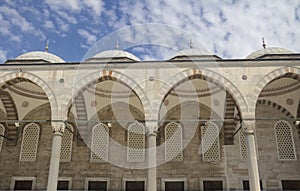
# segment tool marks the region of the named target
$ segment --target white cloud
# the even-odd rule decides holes
[[[242,58],[254,51],[261,48],[261,37],[265,37],[268,46],[280,46],[294,50],[299,50],[299,43],[300,30],[298,29],[299,21],[295,19],[299,13],[300,2],[294,1],[288,1],[286,4],[279,1],[221,1],[214,0],[210,1],[201,1],[191,0],[187,1],[173,0],[162,0],[154,1],[150,0],[132,2],[130,6],[124,1],[120,3],[120,19],[115,19],[117,22],[112,22],[116,28],[130,24],[137,24],[150,22],[167,24],[182,29],[194,37],[193,41],[199,41],[211,51],[213,51],[220,56]]]
[[[11,24],[17,26],[24,32],[33,31],[34,29],[34,27],[23,17],[14,9],[5,6],[1,6],[0,8],[0,12],[7,18],[8,18]]]
[[[26,20],[26,18],[19,14],[19,13],[16,9],[5,6],[0,6],[0,11],[2,14],[0,17],[1,26],[6,28],[1,32],[1,33],[7,36],[10,36],[12,40],[16,40],[16,37],[14,36],[20,36],[16,30],[13,30],[10,28],[15,27],[20,28],[21,32],[33,34],[35,36],[41,39],[42,41],[45,37],[45,36],[42,31],[39,30],[34,27],[31,23]]]
[[[67,10],[73,12],[78,13],[87,8],[92,10],[91,14],[88,10],[88,12],[92,15],[96,14],[94,15],[100,16],[103,10],[104,2],[101,0],[83,0],[85,1],[79,0],[63,0],[65,1],[57,0],[45,0],[46,4],[52,9],[58,12],[58,11],[63,10]]]
[[[55,29],[55,27],[53,21],[49,20],[45,21],[45,22],[43,26],[47,29]]]
[[[65,9],[68,10],[68,9],[74,11],[80,11],[81,7],[80,6],[80,0],[62,0],[64,1],[58,0],[45,0],[45,1],[49,6],[50,7],[55,10]]]
[[[104,3],[102,0],[85,0],[84,3],[85,5],[93,10],[93,12],[96,16],[100,16],[100,13],[101,15],[103,9]]]
[[[97,37],[86,30],[84,29],[78,29],[77,31],[80,36],[86,40],[86,44],[91,45],[96,42],[97,38]]]
[[[72,24],[77,24],[77,19],[73,16],[69,14],[66,12],[61,11],[57,11],[57,14],[60,16],[69,23]]]
[[[7,53],[8,55],[7,51],[3,50],[0,48],[0,63],[4,63],[7,59]]]
[[[227,0],[222,1],[216,0],[205,1],[193,0],[158,0],[126,1],[111,1],[107,3],[103,0],[45,0],[41,3],[31,7],[24,1],[16,2],[5,0],[0,6],[0,36],[6,39],[6,43],[15,42],[25,42],[26,46],[32,43],[26,35],[33,35],[41,40],[45,38],[45,33],[55,39],[68,36],[69,41],[82,36],[76,48],[86,48],[96,42],[98,37],[109,34],[114,30],[131,25],[150,23],[157,23],[174,27],[173,33],[177,30],[185,31],[196,47],[198,43],[203,45],[210,51],[222,57],[244,58],[253,51],[261,48],[261,38],[265,37],[267,46],[279,46],[300,52],[299,44],[300,34],[300,1],[287,0],[287,2],[266,0],[266,1],[255,0],[251,1]],[[188,40],[179,42],[172,33],[158,29],[151,31],[152,36],[138,35],[134,32],[122,35],[122,40],[133,41],[140,43],[148,41],[177,49],[189,48]],[[157,51],[153,48],[145,52],[144,58],[149,58],[150,51],[167,54],[167,52]]]

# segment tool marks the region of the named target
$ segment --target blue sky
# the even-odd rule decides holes
[[[158,24],[155,29],[159,26],[168,26],[165,28],[172,28],[186,34],[193,44],[201,44],[210,52],[224,58],[243,58],[252,52],[261,48],[261,38],[264,37],[268,47],[275,46],[283,47],[295,52],[300,52],[300,1],[292,0],[288,1],[270,0],[263,1],[259,0],[244,1],[238,0],[225,0],[221,1],[215,0],[206,1],[196,0],[156,0],[132,1],[90,0],[20,0],[16,1],[2,0],[0,4],[0,64],[8,59],[12,59],[25,52],[39,50],[44,51],[46,41],[49,40],[49,52],[54,53],[66,61],[81,61],[88,50],[104,38],[112,37],[110,42],[99,48],[99,50],[114,49],[117,39],[121,49],[129,50],[135,54],[143,60],[154,59],[167,59],[175,51],[189,47],[189,41],[178,41],[172,44],[171,40],[177,41],[163,30],[153,30],[155,41],[150,41],[152,45],[143,45],[143,38],[134,36],[135,34],[123,32],[132,26],[142,26],[149,23]],[[123,44],[122,39],[129,39],[137,41],[133,48]],[[119,36],[110,35],[117,32]]]

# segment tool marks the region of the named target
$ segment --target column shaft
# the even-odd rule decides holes
[[[55,191],[57,190],[57,186],[59,171],[60,159],[60,155],[61,149],[62,139],[64,128],[64,124],[62,123],[54,127],[53,128],[53,139],[52,146],[50,163],[49,170],[48,180],[47,191]]]
[[[157,183],[156,166],[156,133],[149,133],[148,136],[148,165],[147,182],[147,191],[156,191],[157,189]]]
[[[255,134],[252,126],[248,129],[246,129],[245,134],[246,143],[247,153],[248,168],[249,180],[250,190],[253,191],[260,191],[260,181],[258,168],[256,151],[255,138]]]

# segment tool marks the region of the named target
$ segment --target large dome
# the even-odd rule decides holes
[[[65,62],[64,60],[57,56],[53,54],[48,52],[38,51],[31,51],[33,52],[29,52],[22,54],[14,59],[15,60],[8,60],[6,63],[12,64],[17,63],[17,64],[28,63],[33,63],[32,61],[34,61],[34,63],[62,63]],[[41,62],[35,62],[37,61],[43,61]]]
[[[87,62],[91,62],[99,60],[116,59],[123,59],[128,60],[128,59],[132,61],[140,61],[140,59],[131,53],[127,52],[128,51],[118,50],[107,50],[102,52],[101,52],[86,60]]]
[[[293,52],[287,49],[279,47],[267,47],[269,48],[264,48],[256,51],[247,56],[246,59],[255,59],[260,57],[264,55],[271,54],[292,54]]]

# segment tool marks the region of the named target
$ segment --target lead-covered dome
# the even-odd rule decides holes
[[[293,54],[293,52],[287,49],[279,47],[267,47],[269,48],[264,48],[256,51],[247,56],[246,59],[255,59],[261,57],[265,55],[270,55],[287,54]]]
[[[48,52],[38,51],[31,51],[33,52],[28,52],[20,55],[14,59],[13,60],[9,60],[5,63],[10,64],[21,64],[28,63],[32,64],[49,63],[61,63],[65,62],[64,60],[57,56],[53,54]]]
[[[203,48],[191,48],[183,50],[177,52],[171,59],[172,60],[177,60],[186,59],[187,57],[193,60],[194,59],[214,59],[218,58],[219,59],[218,57],[214,55],[210,52],[207,50]]]
[[[108,50],[98,53],[92,57],[87,59],[86,61],[89,62],[101,61],[106,60],[114,60],[131,61],[140,61],[140,59],[136,56],[131,53],[127,52],[128,51],[118,50]]]

